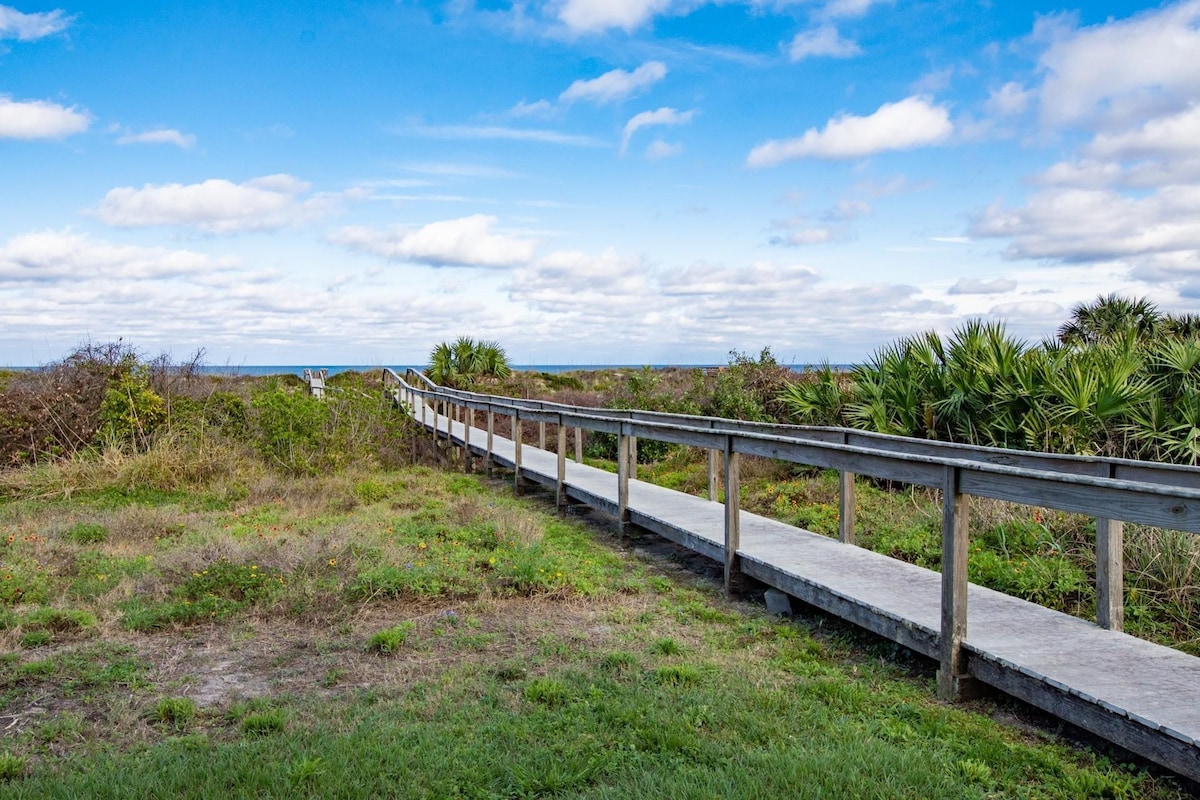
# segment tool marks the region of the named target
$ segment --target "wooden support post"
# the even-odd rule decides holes
[[[740,559],[737,552],[740,547],[740,456],[733,448],[733,437],[727,437],[725,448],[725,514],[724,523],[725,544],[724,589],[727,597],[732,597],[741,590],[743,582]]]
[[[546,449],[546,425],[545,421],[539,421],[538,425],[539,439],[539,449],[544,450]]]
[[[707,492],[709,500],[715,502],[719,501],[718,486],[719,476],[718,455],[718,451],[714,449],[708,449],[707,478]]]
[[[420,400],[420,421],[423,428],[426,423],[426,410],[427,404],[423,396]]]
[[[846,543],[853,544],[855,540],[855,473],[843,471],[839,473],[839,541]]]
[[[1123,522],[1099,517],[1096,521],[1096,568],[1097,624],[1104,628],[1122,632],[1124,619],[1123,562]]]
[[[946,466],[943,493],[943,515],[941,625],[937,679],[938,695],[945,700],[954,702],[979,694],[979,686],[967,671],[967,654],[962,645],[967,633],[967,624],[969,529],[969,497],[959,491],[959,470],[951,466]]]
[[[521,492],[521,461],[522,439],[522,428],[519,416],[519,411],[514,409],[512,418],[512,429],[514,449],[514,494],[519,495]]]
[[[464,458],[464,470],[467,474],[472,472],[472,453],[470,447],[470,435],[474,420],[474,410],[464,406],[464,444],[463,448]]]
[[[636,436],[630,436],[629,439],[629,474],[632,479],[636,480],[637,476],[638,462],[638,441]]]
[[[626,432],[626,426],[622,424],[618,439],[618,509],[617,522],[618,532],[623,540],[629,534],[629,513],[628,509],[629,495],[629,489],[630,437]]]
[[[583,463],[583,429],[579,427],[576,427],[574,437],[575,459],[576,463]]]
[[[566,452],[567,428],[561,424],[561,418],[557,430],[558,435],[557,444],[557,471],[556,504],[560,514],[565,514],[567,505],[567,498],[565,486],[566,470]]]
[[[487,413],[487,418],[486,467],[487,477],[491,478],[493,474],[494,463],[493,458],[494,418],[494,411],[489,407]]]

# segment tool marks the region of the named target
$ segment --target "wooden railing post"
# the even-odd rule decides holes
[[[628,437],[629,439],[629,451],[628,455],[629,461],[628,470],[629,476],[636,481],[638,465],[637,461],[638,457],[638,442],[637,437],[632,435]]]
[[[958,467],[946,466],[943,490],[943,526],[941,580],[941,625],[937,679],[938,694],[943,700],[954,701],[965,699],[978,693],[977,684],[968,672],[967,655],[962,644],[967,635],[968,567],[969,539],[969,497],[960,492]]]
[[[839,541],[846,543],[853,544],[855,540],[855,474],[851,472],[843,471],[839,473]]]
[[[618,482],[618,511],[617,520],[618,532],[622,539],[628,536],[629,530],[629,487],[630,441],[632,437],[627,432],[627,425],[622,423],[618,436],[618,452],[617,456]]]
[[[566,474],[566,456],[567,428],[563,425],[560,415],[557,431],[557,471],[556,504],[560,514],[565,514],[567,503],[565,484]]]
[[[539,449],[544,450],[546,449],[546,424],[544,420],[538,422]]]
[[[734,449],[734,440],[732,436],[727,436],[724,453],[725,469],[725,505],[724,528],[725,540],[724,589],[727,597],[731,597],[740,591],[743,582],[742,578],[740,558],[737,554],[740,544],[740,455]]]
[[[468,407],[464,407],[464,418],[465,422],[464,429],[464,470],[467,474],[472,472],[472,462],[473,458],[470,446],[470,435],[474,420],[474,410]]]
[[[521,461],[522,439],[522,428],[519,415],[519,410],[514,407],[512,418],[512,429],[514,449],[514,494],[520,495],[521,490]]]
[[[719,472],[718,459],[718,451],[710,448],[707,452],[708,457],[707,470],[707,494],[710,501],[716,502],[719,500],[718,489]]]
[[[574,437],[575,458],[574,459],[576,463],[583,463],[583,429],[580,427],[576,427]]]
[[[493,456],[494,422],[494,412],[489,404],[487,415],[486,468],[487,477],[491,478],[493,474],[494,463]]]
[[[1096,518],[1096,568],[1097,624],[1104,628],[1122,632],[1124,619],[1123,562],[1123,522],[1104,518]]]
[[[422,426],[424,427],[426,423],[426,410],[427,404],[425,399],[422,395],[420,398],[420,421]]]

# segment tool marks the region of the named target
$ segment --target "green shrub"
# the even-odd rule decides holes
[[[158,723],[171,725],[177,728],[184,726],[194,718],[197,712],[197,704],[189,697],[169,697],[160,699],[155,705],[152,714],[152,719]]]
[[[415,628],[414,622],[408,621],[396,626],[379,631],[369,638],[365,649],[385,655],[389,655],[397,651],[405,644]]]
[[[27,768],[27,758],[7,752],[0,752],[0,781],[6,782],[15,780],[25,775]]]
[[[326,460],[325,448],[329,443],[325,429],[329,419],[330,406],[321,400],[299,391],[282,389],[274,382],[253,396],[251,404],[253,412],[252,423],[257,449],[269,462],[290,474],[303,475],[316,475]]]
[[[677,641],[671,638],[664,638],[656,641],[652,647],[653,652],[665,655],[673,655],[681,653],[683,648]]]
[[[241,727],[244,733],[251,735],[264,735],[283,731],[286,726],[286,715],[282,709],[269,708],[264,710],[248,713],[241,719]]]
[[[277,570],[261,568],[256,564],[235,563],[222,558],[199,570],[193,571],[192,576],[181,583],[172,593],[175,598],[196,601],[211,597],[229,600],[239,603],[253,603],[271,599],[280,593],[285,583],[282,573]]]
[[[32,630],[24,633],[21,638],[20,642],[22,647],[30,649],[45,646],[51,643],[53,639],[53,635],[48,630]]]
[[[0,565],[0,605],[17,605],[23,603],[46,603],[49,597],[50,580],[45,569],[38,570],[38,565],[27,560],[12,559]]]
[[[661,684],[677,686],[689,685],[697,683],[702,679],[703,671],[694,665],[684,665],[670,665],[657,668],[654,672],[654,679]]]
[[[108,528],[102,524],[81,522],[70,527],[66,532],[67,539],[76,544],[95,544],[104,542],[108,534]]]
[[[552,707],[560,706],[566,703],[570,696],[570,689],[562,680],[551,678],[540,678],[532,681],[526,685],[523,694],[524,698],[530,702]]]
[[[42,630],[53,632],[77,632],[95,626],[97,621],[93,613],[75,609],[60,609],[43,607],[35,610],[23,616],[21,622],[23,629]]]
[[[166,406],[163,398],[149,387],[147,373],[141,369],[135,369],[122,376],[106,392],[99,411],[100,424],[97,435],[101,442],[129,443],[139,449],[144,449],[149,445],[150,439],[167,417]]]
[[[128,630],[142,632],[161,629],[175,625],[190,625],[224,619],[242,608],[242,603],[222,598],[209,596],[194,602],[186,599],[157,602],[136,598],[121,603],[119,607],[122,612],[122,625]]]

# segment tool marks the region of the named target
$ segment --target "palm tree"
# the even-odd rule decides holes
[[[496,341],[476,341],[470,337],[461,336],[452,343],[442,342],[435,346],[430,354],[426,375],[436,383],[455,388],[465,389],[474,386],[482,379],[497,379],[506,377],[512,373],[506,353]]]
[[[1157,332],[1163,317],[1154,304],[1146,298],[1125,298],[1113,293],[1106,296],[1098,296],[1094,301],[1077,305],[1072,309],[1071,318],[1058,328],[1058,339],[1065,344],[1079,346],[1096,344],[1125,336],[1132,332],[1140,342],[1149,339]]]

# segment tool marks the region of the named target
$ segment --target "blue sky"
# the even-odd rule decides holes
[[[1075,304],[1109,291],[1149,297],[1169,311],[1195,311],[1200,293],[1200,0],[1164,4],[869,0],[575,0],[293,3],[20,3],[0,7],[0,366],[56,360],[84,341],[125,340],[148,352],[185,357],[200,347],[211,364],[420,364],[435,343],[461,335],[500,340],[516,363],[723,363],[732,349],[755,353],[768,345],[783,362],[855,362],[897,336],[930,329],[948,332],[972,316],[1005,320],[1012,332],[1032,340],[1050,334]]]

